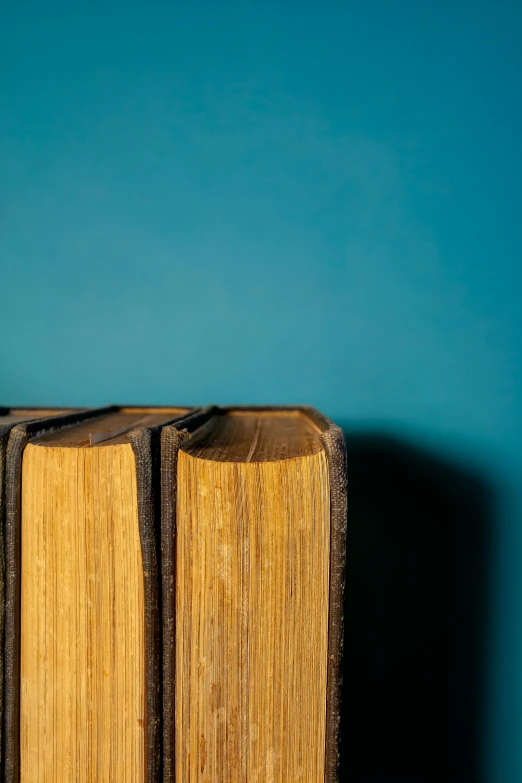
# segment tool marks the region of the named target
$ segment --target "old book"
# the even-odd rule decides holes
[[[10,783],[37,781],[116,781],[157,783],[161,774],[161,697],[159,587],[159,451],[161,427],[169,422],[177,426],[189,409],[173,408],[111,408],[63,419],[62,426],[29,423],[17,425],[10,434],[7,459],[6,574],[7,578],[6,631],[5,779]]]
[[[184,433],[168,427],[162,431],[162,576],[164,703],[164,781],[214,783],[296,783],[334,783],[338,773],[339,682],[342,641],[342,604],[346,518],[346,478],[344,438],[338,428],[313,409],[214,408],[187,418]]]
[[[8,439],[11,429],[20,422],[57,416],[70,412],[70,409],[27,407],[0,407],[0,554],[0,639],[4,639],[5,599],[5,572],[4,565],[5,561],[4,544],[5,509],[5,459]],[[3,715],[4,669],[3,653],[0,657],[0,725],[2,725]],[[2,739],[0,733],[0,764],[2,760]]]

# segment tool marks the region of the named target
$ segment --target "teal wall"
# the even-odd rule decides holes
[[[483,610],[487,618],[485,680],[480,694],[481,736],[474,751],[481,781],[515,783],[522,780],[522,319],[519,312],[522,282],[521,4],[455,2],[239,3],[12,3],[4,9],[0,36],[1,80],[0,133],[1,395],[4,403],[94,405],[115,401],[142,403],[308,402],[342,422],[350,433],[385,433],[481,475],[493,499],[489,587]]]

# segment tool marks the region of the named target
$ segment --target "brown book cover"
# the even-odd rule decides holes
[[[211,407],[195,413],[184,420],[182,429],[166,425],[161,434],[161,495],[162,602],[163,626],[163,766],[165,783],[175,783],[175,607],[176,577],[175,570],[176,548],[176,506],[178,454],[182,442],[215,415],[227,411],[298,411],[310,419],[319,431],[321,442],[327,457],[330,489],[330,567],[326,723],[325,782],[332,783],[338,782],[341,664],[343,640],[343,603],[347,502],[346,455],[343,433],[337,426],[313,408],[298,406],[280,408],[270,407],[243,407],[225,408]]]
[[[23,451],[28,442],[42,434],[125,409],[119,405],[73,413],[45,420],[17,423],[9,432],[5,463],[5,638],[4,646],[5,682],[3,725],[4,757],[3,761],[4,779],[7,783],[18,783],[20,776],[20,607],[21,571],[20,564],[21,478]],[[160,487],[160,436],[163,425],[141,427],[137,424],[128,434],[135,457],[138,500],[138,519],[144,576],[145,622],[145,731],[146,783],[158,783],[161,779],[162,756],[161,737],[161,710],[162,698],[161,667],[160,588],[159,581],[161,553],[159,547]],[[183,415],[176,414],[168,424],[170,429],[176,430],[194,409],[185,408]]]

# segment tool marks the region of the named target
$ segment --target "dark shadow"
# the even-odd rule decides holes
[[[458,783],[481,783],[480,755],[484,681],[484,650],[487,612],[488,562],[492,548],[492,494],[480,477],[392,437],[347,433],[349,492],[345,626],[344,682],[342,695],[340,780],[349,783]]]

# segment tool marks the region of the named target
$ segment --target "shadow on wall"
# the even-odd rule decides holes
[[[352,783],[414,783],[436,782],[481,783],[480,761],[484,675],[484,648],[487,619],[488,558],[492,550],[492,497],[483,479],[391,437],[346,433],[349,476],[349,513],[345,607],[345,650],[343,668],[340,781]]]

